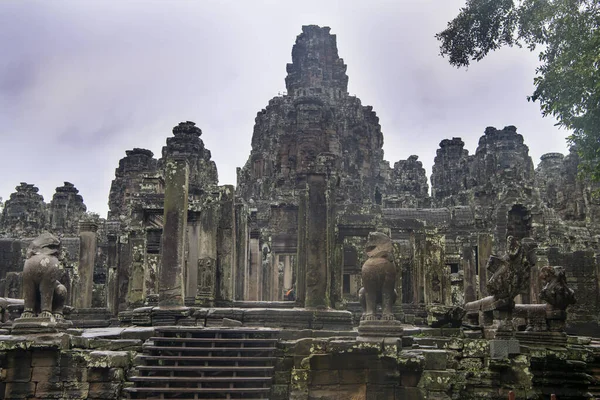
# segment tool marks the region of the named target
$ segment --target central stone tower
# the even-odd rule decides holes
[[[287,203],[296,203],[294,189],[304,186],[305,173],[320,169],[335,173],[339,190],[335,190],[338,202],[365,203],[380,201],[381,196],[386,190],[386,179],[389,174],[389,164],[383,161],[383,139],[378,118],[369,106],[363,106],[358,98],[348,95],[346,66],[338,54],[335,35],[330,34],[330,27],[304,26],[292,50],[292,63],[288,64],[286,82],[287,94],[273,98],[267,107],[258,113],[252,139],[252,149],[249,159],[243,168],[238,170],[238,194],[247,201],[252,200],[260,207],[260,202],[277,200]]]

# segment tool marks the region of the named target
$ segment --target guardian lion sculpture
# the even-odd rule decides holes
[[[60,240],[55,236],[49,233],[43,233],[31,242],[27,250],[23,273],[23,285],[24,311],[21,318],[31,318],[35,317],[48,318],[53,320],[63,320],[63,310],[67,293],[66,287],[58,281],[63,271],[59,268]]]
[[[366,249],[366,253],[368,257],[362,267],[362,276],[363,288],[360,289],[359,296],[364,312],[362,316],[363,320],[377,320],[377,305],[381,303],[382,313],[382,320],[394,320],[393,307],[397,297],[397,293],[395,289],[396,283],[396,268],[394,264],[392,242],[388,236],[379,232],[370,232],[368,238]]]

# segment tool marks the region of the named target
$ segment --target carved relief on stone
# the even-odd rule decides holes
[[[214,299],[215,291],[215,287],[216,261],[211,258],[202,258],[198,260],[198,297],[205,299]]]
[[[487,286],[489,293],[493,295],[496,301],[501,300],[512,303],[517,295],[524,290],[529,278],[530,270],[536,263],[536,251],[537,245],[531,238],[525,238],[520,240],[512,236],[507,236],[507,254],[503,257],[491,256],[486,267],[491,278],[489,280]]]

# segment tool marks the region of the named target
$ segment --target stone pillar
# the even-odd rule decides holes
[[[236,254],[234,286],[234,300],[245,300],[246,273],[248,258],[248,243],[249,239],[248,230],[248,217],[243,204],[235,204],[236,229]]]
[[[259,239],[259,232],[250,232],[249,251],[249,261],[247,266],[246,281],[246,300],[251,301],[259,301],[260,279],[262,268],[262,260]]]
[[[129,272],[129,278],[127,294],[127,308],[131,309],[143,306],[145,297],[144,282],[145,284],[145,244],[144,233],[139,230],[135,230],[130,232],[129,242],[131,258],[131,264]]]
[[[425,276],[426,242],[426,235],[421,232],[411,232],[411,241],[414,247],[414,261],[412,290],[413,294],[413,304],[425,304]]]
[[[425,274],[424,297],[426,304],[451,304],[451,292],[449,279],[449,275],[445,269],[444,256],[444,237],[432,231],[427,231],[425,238],[425,247],[424,268]]]
[[[306,219],[308,204],[308,194],[306,190],[304,191],[300,191],[299,196],[298,221],[297,267],[296,298],[296,302],[299,306],[303,307],[305,303],[306,283],[307,264],[306,237]]]
[[[214,203],[205,207],[201,210],[200,223],[200,230],[197,265],[197,280],[196,303],[205,306],[213,306],[217,296],[217,268],[218,246],[217,241],[219,218],[219,207],[217,203]]]
[[[118,277],[117,273],[118,261],[118,235],[119,223],[112,222],[108,222],[106,226],[108,243],[107,250],[107,278],[106,282],[107,288],[107,308],[112,315],[117,315],[118,311]]]
[[[463,271],[464,293],[464,303],[475,301],[477,298],[476,273],[475,269],[476,267],[474,257],[474,252],[472,246],[465,246],[463,249],[462,259],[461,259]]]
[[[479,284],[479,297],[482,298],[488,296],[487,283],[490,277],[487,276],[487,263],[492,253],[493,240],[493,236],[489,234],[479,234],[478,237],[478,241],[477,250],[478,254],[477,259],[478,264]]]
[[[546,248],[538,248],[536,255],[537,256],[537,260],[535,265],[531,267],[530,272],[530,283],[529,287],[530,293],[530,302],[533,303],[544,303],[539,297],[540,292],[543,287],[542,283],[540,280],[539,273],[541,269],[545,266],[549,266],[548,254]],[[595,278],[599,275],[594,274]]]
[[[200,217],[199,213],[190,213],[188,216],[188,222],[187,237],[188,247],[185,274],[185,283],[186,303],[194,303],[197,295],[198,281],[199,242],[201,234]]]
[[[116,280],[117,286],[116,290],[117,294],[117,311],[119,312],[127,310],[127,294],[130,277],[130,269],[132,261],[131,253],[129,243],[129,234],[124,234],[119,238],[118,245],[118,257],[117,278]]]
[[[394,313],[398,314],[403,312],[402,308],[403,298],[403,263],[399,256],[401,252],[400,246],[396,243],[393,242],[394,254],[394,261],[396,268],[396,289],[397,297],[396,301],[394,305]],[[392,234],[390,231],[390,238],[392,238]]]
[[[183,279],[185,264],[185,252],[188,206],[189,168],[186,160],[173,157],[167,159],[165,167],[164,221],[163,234],[161,246],[161,263],[159,271],[159,306],[184,306],[185,291]]]
[[[80,221],[79,226],[79,231],[80,245],[78,273],[80,278],[80,285],[78,289],[78,295],[74,300],[74,307],[79,309],[86,308],[91,308],[92,303],[93,281],[93,277],[97,247],[97,233],[98,225],[94,222]]]
[[[284,256],[280,257],[280,254],[273,254],[272,258],[271,291],[269,295],[269,301],[278,301],[282,299],[280,283],[280,265],[281,267],[281,276],[283,273],[283,262]]]
[[[291,256],[289,255],[284,255],[283,258],[284,258],[283,281],[283,289],[290,289],[294,283],[293,280],[293,273],[292,269]],[[280,255],[280,259],[281,261],[281,257]]]
[[[233,302],[234,297],[234,281],[235,277],[234,273],[235,253],[235,221],[234,198],[234,187],[231,185],[226,185],[220,188],[220,203],[219,224],[217,234],[217,268],[216,272],[217,282],[217,300],[222,305]]]
[[[310,173],[307,175],[308,203],[306,209],[306,232],[306,288],[305,307],[311,308],[316,307],[329,307],[329,299],[327,295],[328,283],[329,285],[327,248],[328,234],[328,208],[326,192],[327,190],[326,174]]]

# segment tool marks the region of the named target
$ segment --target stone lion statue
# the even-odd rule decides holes
[[[540,271],[540,279],[544,285],[540,293],[540,299],[548,303],[555,310],[565,310],[569,305],[577,303],[574,292],[569,286],[568,288],[564,266],[543,266]]]
[[[24,311],[21,318],[31,318],[36,317],[48,318],[52,320],[63,320],[63,310],[67,292],[66,287],[57,280],[63,275],[59,265],[60,240],[55,236],[49,233],[43,233],[31,242],[27,250],[23,273],[23,285]]]
[[[379,232],[371,232],[368,237],[366,248],[366,253],[368,257],[361,269],[363,286],[359,292],[359,298],[363,307],[363,320],[377,320],[377,305],[381,304],[383,320],[394,320],[393,308],[397,295],[395,288],[396,284],[396,269],[393,257],[392,240],[386,235]]]
[[[523,290],[528,286],[530,270],[536,263],[536,254],[537,244],[530,238],[525,238],[521,240],[512,236],[507,236],[507,252],[505,256],[501,258],[492,255],[488,261],[487,267],[488,273],[492,275],[488,282],[487,286],[489,293],[493,295],[496,300],[506,300],[510,302]]]

